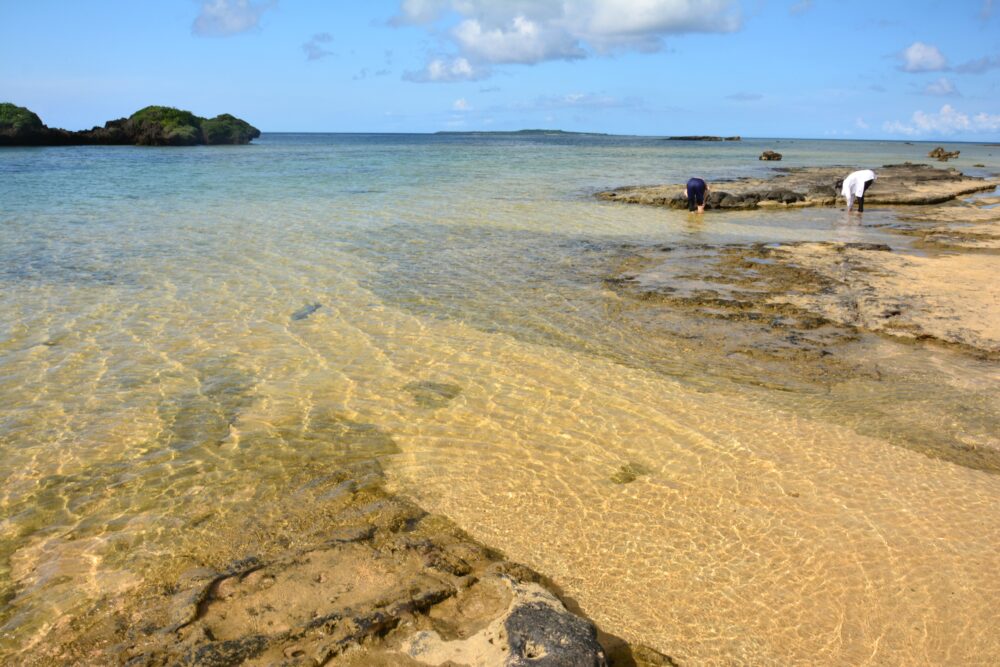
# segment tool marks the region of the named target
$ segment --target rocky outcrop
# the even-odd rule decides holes
[[[759,156],[759,160],[772,161],[780,161],[782,158],[782,154],[770,150],[766,150]]]
[[[947,151],[942,147],[937,147],[928,153],[928,157],[935,158],[941,161],[946,161],[952,158],[958,157],[960,155],[960,151]]]
[[[314,541],[299,548],[258,556],[251,553],[227,565],[193,567],[159,591],[111,606],[95,614],[84,634],[58,650],[67,665],[80,656],[80,664],[173,665],[283,665],[290,667],[321,665],[407,665],[608,666],[609,658],[591,621],[570,612],[537,573],[476,542],[444,517],[428,514],[410,502],[369,483],[356,471],[343,471],[326,482],[333,488],[322,511],[335,527],[316,534]],[[611,636],[603,638],[621,664],[672,664],[669,658],[644,647],[633,648]]]
[[[25,108],[9,103],[0,103],[0,146],[128,145],[173,146],[232,144],[245,144],[260,136],[260,131],[246,122],[229,114],[224,114],[210,119],[199,117],[188,111],[162,106],[149,106],[125,118],[109,121],[102,127],[76,132],[45,126],[37,115]]]
[[[854,167],[782,168],[774,178],[741,180],[713,183],[706,200],[706,209],[727,210],[741,210],[763,208],[783,208],[837,205],[840,195],[840,183]],[[943,203],[969,194],[991,190],[1000,185],[998,181],[964,175],[959,170],[938,168],[923,164],[904,163],[884,166],[877,170],[878,179],[866,193],[865,205],[919,205]],[[687,209],[687,200],[683,195],[684,185],[629,186],[600,192],[595,196],[603,200]]]

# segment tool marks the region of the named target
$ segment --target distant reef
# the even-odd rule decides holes
[[[733,136],[727,137],[704,135],[692,135],[690,136],[670,136],[665,138],[665,140],[672,141],[741,141],[741,136]]]
[[[245,144],[260,136],[260,131],[246,122],[229,114],[223,114],[210,119],[199,117],[188,111],[162,106],[148,106],[125,118],[106,122],[104,126],[82,131],[69,131],[44,125],[38,115],[26,108],[9,103],[0,103],[0,146],[131,145],[156,146],[178,146],[236,144]]]

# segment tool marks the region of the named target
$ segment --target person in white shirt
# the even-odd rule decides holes
[[[864,204],[864,195],[866,191],[874,182],[877,178],[875,172],[869,169],[852,172],[844,179],[842,187],[842,193],[845,197],[847,201],[847,212],[851,211],[855,197],[858,201],[858,212],[863,212]]]

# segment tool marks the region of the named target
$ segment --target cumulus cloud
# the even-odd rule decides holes
[[[665,36],[697,32],[731,32],[739,29],[741,20],[734,0],[567,0],[557,1],[507,0],[402,0],[398,15],[391,20],[392,25],[424,25],[445,36],[455,53],[445,57],[435,57],[428,64],[422,76],[412,75],[411,80],[440,81],[470,77],[441,76],[441,66],[464,60],[473,72],[486,73],[493,64],[533,64],[553,60],[569,60],[621,51],[651,52],[662,50]],[[438,73],[431,72],[433,67],[439,67]]]
[[[333,38],[329,33],[319,33],[314,35],[311,39],[302,45],[302,49],[306,54],[308,60],[319,60],[334,53],[324,48],[323,45],[331,42]]]
[[[947,60],[937,47],[919,42],[915,42],[900,53],[903,61],[901,69],[907,72],[922,72],[941,71],[947,69]]]
[[[468,102],[465,98],[460,98],[455,100],[453,104],[453,110],[462,112],[466,111],[470,111],[472,108]]]
[[[942,77],[928,84],[924,89],[925,94],[937,96],[959,96],[958,91],[950,79]]]
[[[931,134],[936,135],[950,135],[958,133],[979,133],[1000,131],[1000,116],[983,112],[971,116],[957,110],[950,105],[946,104],[936,113],[915,112],[908,123],[897,121],[890,121],[883,124],[883,128],[886,132],[910,136]]]
[[[869,129],[869,124],[865,121],[863,117],[857,117],[855,121],[855,126],[860,129]]]
[[[488,77],[490,73],[488,68],[474,67],[469,60],[463,57],[448,58],[444,57],[432,59],[422,71],[411,71],[404,73],[404,79],[417,82],[447,82],[479,80]]]
[[[249,31],[258,27],[262,14],[276,6],[276,0],[269,0],[255,3],[248,0],[204,0],[199,14],[194,21],[192,27],[192,32],[198,36],[221,37],[229,36]]]

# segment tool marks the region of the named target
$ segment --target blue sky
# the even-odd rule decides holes
[[[50,126],[82,130],[153,104],[176,106],[207,116],[230,111],[266,131],[417,132],[543,128],[628,134],[712,134],[775,137],[942,139],[1000,141],[1000,0],[909,1],[793,0],[372,0],[365,2],[294,0],[0,0],[0,99],[31,108]]]

